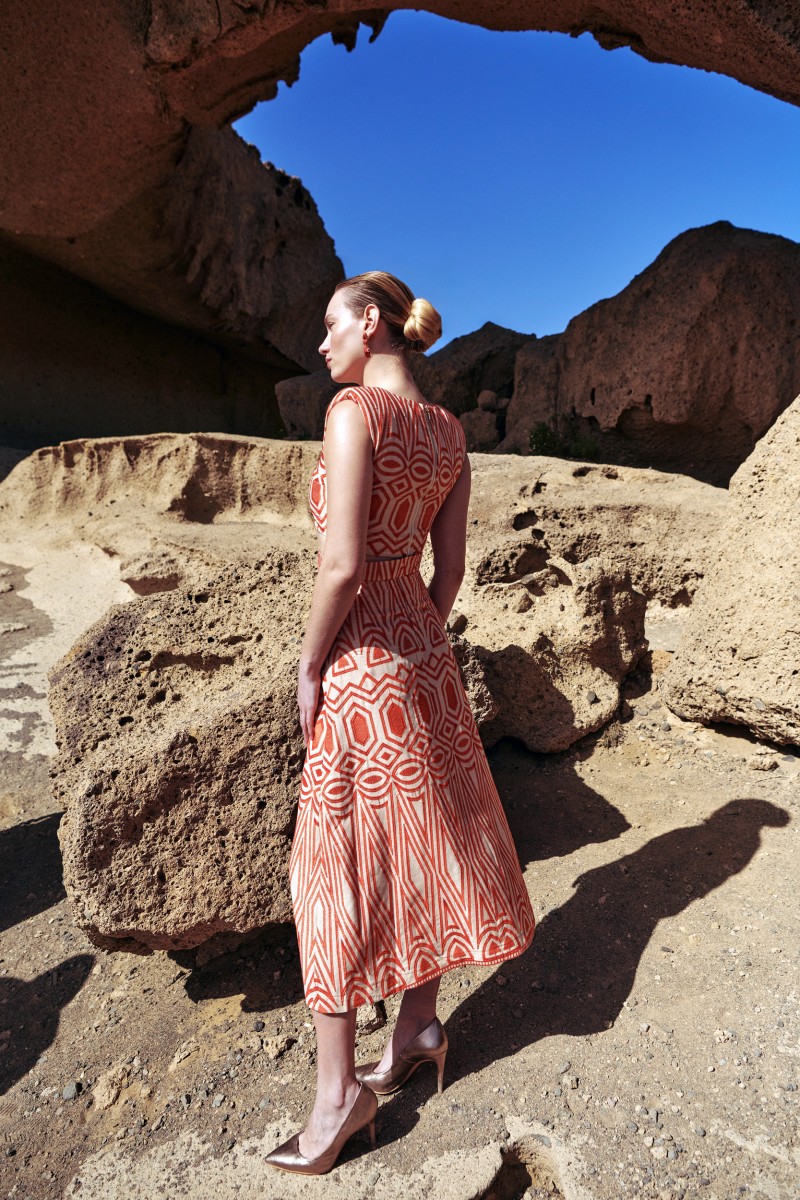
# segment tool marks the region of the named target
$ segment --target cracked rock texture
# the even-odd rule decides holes
[[[800,745],[800,464],[800,396],[768,432],[732,479],[730,508],[717,553],[691,607],[684,634],[662,684],[662,692],[671,709],[687,719],[745,725],[757,735],[786,745]]]

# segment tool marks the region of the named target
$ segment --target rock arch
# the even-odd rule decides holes
[[[111,9],[104,0],[88,0],[78,7],[47,0],[8,0],[3,15],[4,88],[0,97],[3,179],[0,183],[0,264],[9,275],[5,249],[47,260],[156,322],[166,322],[218,348],[222,361],[213,370],[235,374],[260,364],[267,390],[278,377],[304,371],[315,361],[316,328],[323,301],[343,270],[312,199],[302,185],[276,168],[265,169],[228,124],[258,101],[274,96],[279,81],[297,78],[301,49],[322,33],[352,47],[362,22],[378,34],[391,10],[408,6],[340,0],[125,0]],[[793,103],[800,103],[800,19],[790,0],[713,0],[700,11],[686,0],[667,9],[655,0],[492,0],[428,0],[427,11],[496,29],[591,32],[606,49],[626,45],[653,61],[670,61],[720,72]],[[225,413],[220,426],[236,428]]]

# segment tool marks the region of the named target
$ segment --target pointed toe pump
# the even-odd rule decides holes
[[[352,1135],[368,1126],[372,1148],[376,1146],[375,1117],[378,1105],[377,1096],[368,1085],[362,1082],[354,1103],[332,1142],[322,1153],[313,1159],[307,1159],[299,1152],[299,1137],[302,1130],[294,1134],[286,1141],[271,1151],[264,1159],[267,1164],[286,1171],[309,1175],[322,1175],[333,1168],[345,1143]]]
[[[355,1070],[356,1078],[363,1082],[378,1095],[385,1095],[395,1092],[404,1085],[422,1063],[432,1061],[437,1065],[438,1093],[442,1094],[444,1066],[448,1045],[447,1033],[436,1016],[412,1041],[407,1044],[391,1067],[381,1072],[375,1071],[378,1061],[358,1066]]]

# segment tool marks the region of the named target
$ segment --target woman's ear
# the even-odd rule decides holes
[[[366,323],[365,328],[366,333],[370,336],[375,333],[381,316],[378,306],[374,304],[368,304],[365,309],[364,314],[364,318]]]

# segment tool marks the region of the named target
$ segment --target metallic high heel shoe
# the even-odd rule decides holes
[[[448,1047],[447,1033],[437,1016],[413,1039],[407,1044],[391,1067],[381,1072],[375,1071],[378,1061],[355,1067],[356,1078],[363,1082],[378,1095],[386,1095],[394,1092],[404,1085],[423,1062],[432,1061],[436,1063],[438,1078],[438,1093],[442,1094],[445,1057]]]
[[[271,1151],[263,1160],[268,1164],[287,1171],[310,1175],[321,1175],[332,1169],[346,1141],[354,1134],[368,1125],[372,1149],[376,1146],[375,1117],[378,1106],[377,1097],[367,1084],[362,1083],[353,1105],[332,1142],[322,1153],[313,1159],[307,1159],[299,1152],[299,1137],[303,1130],[292,1135],[288,1140]]]

